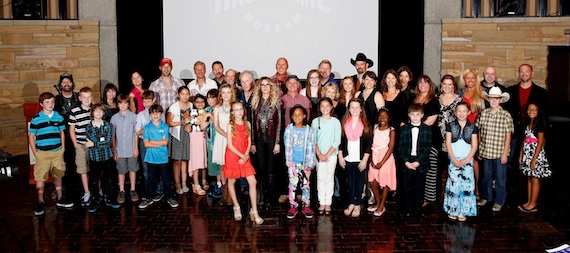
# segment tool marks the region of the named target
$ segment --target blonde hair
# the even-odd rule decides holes
[[[268,81],[268,82],[270,86],[270,95],[269,97],[270,105],[273,106],[279,107],[280,105],[279,89],[278,88],[275,84],[272,79],[266,76],[262,77],[256,81],[255,87],[251,104],[251,108],[257,108],[262,98],[261,86],[261,82],[264,80]]]
[[[234,105],[238,104],[241,105],[244,112],[242,120],[243,120],[243,124],[245,125],[246,129],[246,134],[248,137],[251,136],[251,130],[250,126],[247,125],[248,121],[247,116],[246,109],[242,102],[238,101],[233,101],[232,103],[231,101],[230,113],[230,117],[229,124],[231,128],[233,136],[237,135],[236,134],[236,127],[235,118],[233,114],[234,110]]]
[[[460,81],[460,87],[465,88],[466,88],[465,77],[470,73],[474,74],[476,78],[472,96],[471,99],[472,100],[470,108],[471,113],[476,113],[485,109],[485,104],[483,96],[483,91],[481,85],[481,81],[476,70],[471,68],[472,69],[467,69],[463,72],[459,81]]]
[[[226,88],[230,89],[231,93],[231,97],[229,102],[230,104],[234,101],[236,101],[236,97],[235,90],[228,84],[222,84],[224,85],[220,86],[218,96],[218,100],[220,103],[220,105],[223,105],[222,93],[222,89]]]
[[[339,96],[340,96],[339,91],[339,87],[335,83],[329,82],[324,84],[321,90],[321,98],[327,97],[326,96],[326,91],[330,88],[334,89],[336,93],[334,100],[338,100]]]

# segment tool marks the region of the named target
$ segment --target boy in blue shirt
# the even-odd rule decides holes
[[[146,190],[146,199],[139,204],[139,209],[145,209],[154,203],[153,197],[154,198],[156,183],[155,177],[157,172],[160,172],[161,176],[163,179],[163,190],[167,197],[167,202],[171,207],[176,208],[179,204],[174,198],[174,194],[172,188],[170,187],[173,182],[173,179],[168,170],[168,164],[169,160],[168,153],[169,127],[166,123],[161,120],[163,110],[162,106],[155,104],[150,107],[149,110],[151,122],[144,127],[143,139],[146,152],[144,160],[147,164],[148,170],[148,174]]]
[[[139,151],[138,148],[138,138],[135,131],[137,115],[129,110],[129,98],[127,94],[122,94],[118,96],[118,102],[119,112],[113,115],[110,122],[113,130],[113,137],[112,141],[114,157],[117,164],[119,188],[117,200],[119,204],[125,203],[125,179],[127,172],[129,175],[130,188],[129,195],[132,202],[136,202],[140,199],[135,189],[136,183],[136,174],[139,169],[138,158]]]
[[[32,118],[28,134],[29,145],[36,159],[36,163],[34,167],[34,178],[38,195],[38,203],[33,213],[37,216],[43,215],[45,206],[43,197],[45,184],[50,172],[54,180],[56,190],[58,205],[62,197],[62,177],[64,176],[66,168],[63,159],[65,141],[64,132],[65,126],[64,119],[58,112],[54,111],[55,99],[52,93],[46,92],[39,95],[39,102],[42,109],[37,115]],[[72,207],[73,203],[68,203]]]

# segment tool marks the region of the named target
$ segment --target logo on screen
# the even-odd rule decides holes
[[[288,55],[301,53],[304,49],[318,41],[322,40],[324,35],[332,29],[332,21],[336,18],[343,18],[336,15],[338,0],[292,0],[286,1],[278,0],[215,0],[210,2],[210,9],[213,22],[217,24],[218,32],[223,34],[225,39],[237,50],[242,50],[253,53],[258,57],[266,57],[272,55]]]

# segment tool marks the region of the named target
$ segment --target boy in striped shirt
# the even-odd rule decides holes
[[[46,92],[39,95],[39,102],[42,108],[40,112],[32,118],[29,129],[28,138],[30,147],[36,159],[36,163],[34,167],[34,178],[38,195],[38,203],[33,213],[37,216],[43,215],[45,206],[43,197],[45,185],[45,182],[48,178],[50,172],[53,177],[57,196],[57,202],[61,201],[62,195],[62,177],[64,176],[66,168],[63,159],[64,145],[65,141],[64,132],[65,127],[63,117],[57,112],[53,110],[55,105],[55,99],[52,93]]]
[[[80,173],[84,193],[81,204],[84,206],[89,206],[91,202],[91,194],[89,188],[89,180],[88,176],[89,168],[88,164],[89,160],[87,147],[85,145],[87,141],[86,138],[86,128],[90,121],[92,97],[92,89],[88,87],[83,87],[79,92],[79,99],[81,103],[79,106],[72,108],[69,117],[69,127],[70,137],[74,146],[76,155],[75,160],[78,175]]]

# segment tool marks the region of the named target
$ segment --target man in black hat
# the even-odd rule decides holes
[[[64,131],[65,137],[65,147],[73,147],[69,132],[69,128],[67,125],[71,109],[79,105],[80,103],[77,92],[74,92],[75,85],[72,74],[65,72],[60,75],[60,79],[56,87],[59,93],[55,98],[55,105],[54,110],[58,112],[63,117],[66,127]],[[73,200],[79,197],[76,193],[80,187],[78,183],[79,179],[78,175],[75,171],[75,150],[72,148],[66,148],[64,151],[64,159],[66,166],[66,172],[63,181],[64,195],[61,201],[57,203],[57,207],[63,207],[68,208],[73,206]]]
[[[367,71],[367,69],[373,66],[373,61],[369,59],[362,53],[358,53],[356,57],[356,59],[351,59],[351,64],[356,67],[357,74],[352,76],[355,84],[355,88],[357,91],[363,89],[363,84],[361,88],[361,86],[363,74]]]

